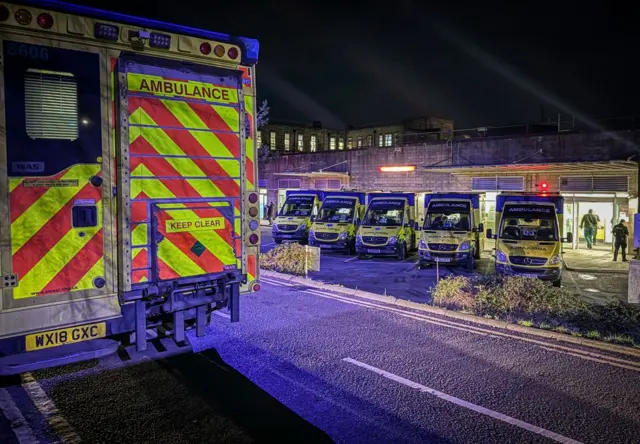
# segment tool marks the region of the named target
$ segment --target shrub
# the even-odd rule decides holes
[[[474,306],[475,300],[472,290],[472,280],[463,276],[456,276],[454,277],[448,277],[439,281],[438,285],[432,290],[432,297],[435,304],[452,308],[466,310],[470,309]]]
[[[268,252],[260,256],[260,266],[265,269],[285,273],[297,275],[304,275],[306,272],[306,267],[308,262],[307,251],[305,246],[295,243],[288,243],[277,246]]]

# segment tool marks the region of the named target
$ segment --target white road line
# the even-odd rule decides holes
[[[22,444],[35,444],[39,442],[30,426],[6,389],[0,387],[0,409],[8,421],[10,422],[11,428],[19,442]]]
[[[359,257],[357,256],[353,256],[355,257],[352,257],[343,261],[344,263],[353,261],[359,259]]]
[[[224,318],[228,320],[230,319],[230,316],[227,314],[225,314],[217,310],[212,313],[220,317]]]
[[[358,305],[367,308],[395,313],[401,316],[457,330],[461,330],[469,333],[499,338],[506,338],[528,343],[550,350],[560,353],[577,357],[594,362],[605,364],[637,372],[640,372],[640,363],[607,355],[603,355],[584,350],[571,348],[545,341],[527,338],[498,331],[488,328],[478,327],[459,323],[459,322],[447,320],[409,311],[405,309],[392,307],[353,298],[346,296],[327,293],[313,289],[303,291],[318,296],[339,301],[353,305]]]
[[[421,392],[430,394],[438,398],[487,416],[542,436],[563,444],[581,444],[580,442],[548,430],[517,419],[444,393],[378,368],[348,357],[342,360],[370,371],[393,381],[417,390]]]
[[[32,375],[31,373],[24,373],[22,376],[22,386],[26,391],[35,405],[45,418],[52,428],[57,437],[65,444],[81,443],[81,439],[74,429],[61,414],[55,405]]]

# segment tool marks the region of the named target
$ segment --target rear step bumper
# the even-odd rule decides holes
[[[8,376],[41,369],[64,365],[104,357],[115,353],[118,349],[119,345],[117,341],[109,339],[95,339],[95,340],[65,345],[58,347],[36,351],[0,357],[0,376]]]

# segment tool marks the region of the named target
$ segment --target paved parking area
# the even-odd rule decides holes
[[[317,272],[310,272],[308,277],[328,283],[349,287],[424,303],[430,302],[429,290],[435,285],[438,279],[452,275],[470,275],[473,273],[461,267],[447,266],[432,267],[425,269],[417,269],[417,257],[415,253],[402,262],[392,258],[371,258],[360,259],[340,253],[322,252],[321,261],[321,270]],[[601,304],[616,300],[627,301],[628,278],[626,274],[573,272],[565,270],[563,281],[563,287],[581,294],[585,300],[591,303]],[[482,259],[478,261],[475,273],[489,274],[494,272],[494,260],[489,253],[484,253]],[[265,252],[277,245],[273,241],[270,227],[262,227],[262,251]]]

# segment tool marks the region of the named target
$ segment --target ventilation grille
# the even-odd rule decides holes
[[[524,176],[504,176],[502,177],[476,177],[472,178],[472,191],[524,191]]]
[[[281,189],[300,189],[301,187],[301,180],[299,179],[279,179],[278,182],[278,188]]]
[[[78,139],[78,113],[77,86],[75,77],[71,73],[54,72],[32,69],[28,69],[25,76],[25,100],[26,130],[28,135],[33,139],[41,139],[74,140]]]
[[[334,179],[322,178],[320,179],[315,179],[315,180],[314,184],[316,189],[324,189],[337,190],[341,189],[341,180],[339,179]]]
[[[603,176],[599,177],[585,176],[561,176],[559,179],[560,182],[559,187],[560,191],[565,192],[628,192],[629,186],[629,180],[628,176]]]

